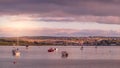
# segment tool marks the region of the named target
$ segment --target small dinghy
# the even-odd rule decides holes
[[[18,48],[17,49],[13,49],[12,51],[12,55],[18,57],[19,57],[21,53],[20,52]]]
[[[54,52],[59,50],[56,48],[51,48],[47,50],[49,51],[47,52]]]
[[[68,53],[67,51],[62,51],[61,54],[62,59],[63,58],[67,58],[69,54]]]

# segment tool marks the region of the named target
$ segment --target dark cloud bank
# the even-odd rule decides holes
[[[34,14],[38,17],[43,18],[39,20],[48,21],[56,21],[60,22],[64,21],[68,22],[66,21],[70,21],[87,22],[96,22],[100,23],[115,24],[120,24],[120,0],[0,0],[0,15],[16,15],[23,14],[34,15]],[[65,19],[61,19],[61,20],[56,19],[56,17],[65,18]],[[67,17],[71,17],[70,19],[66,19],[66,18]],[[50,17],[52,18],[47,18],[45,17]],[[74,19],[71,19],[72,18]]]

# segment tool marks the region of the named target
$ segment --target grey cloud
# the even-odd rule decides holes
[[[116,16],[81,16],[77,17],[44,17],[38,18],[40,17],[36,17],[32,20],[37,21],[41,21],[54,22],[52,21],[61,22],[85,22],[94,23],[92,22],[96,23],[100,23],[111,24],[118,24],[119,26],[120,22],[120,17]]]
[[[1,1],[0,2],[1,10],[2,10],[8,13],[12,12],[15,13],[13,12],[18,13],[36,13],[40,14],[52,11],[55,12],[56,10],[56,13],[58,9],[59,10],[64,13],[68,13],[70,15],[76,15],[74,16],[83,15],[120,15],[119,11],[120,11],[119,7],[120,5],[118,4],[114,4],[114,1],[116,0],[10,0],[12,1],[6,0],[5,1],[3,0]],[[118,3],[120,2],[115,2]],[[54,14],[53,12],[52,14]]]
[[[82,17],[85,16],[86,16],[86,20],[85,21],[95,22],[106,23],[120,24],[120,21],[118,20],[116,20],[116,16],[119,20],[120,14],[120,8],[119,10],[120,4],[120,0],[0,0],[0,15],[11,15],[24,14],[28,14],[32,15],[37,14],[38,16],[44,18],[41,20],[48,21],[75,21],[73,20],[77,21],[84,22],[84,21]],[[74,20],[68,19],[59,20],[53,19],[46,19],[46,17],[71,17],[75,18]],[[113,17],[108,19],[109,16],[111,16]],[[92,19],[95,18],[95,20],[91,21],[91,19]],[[91,15],[91,18],[88,18],[88,16],[90,17]]]
[[[49,22],[47,21],[51,22],[55,22],[53,21],[60,22],[71,22],[75,21],[75,19],[71,17],[45,17],[41,18],[35,18],[35,21],[46,21]]]

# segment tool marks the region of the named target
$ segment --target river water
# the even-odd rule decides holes
[[[0,46],[0,68],[120,68],[120,47],[118,46],[100,46],[96,48],[93,46],[84,46],[82,50],[80,46],[30,46],[27,50],[25,46],[17,46],[14,48],[19,48],[20,53],[21,51],[21,55],[20,57],[16,57],[12,56],[12,49],[15,47],[11,46]],[[67,58],[62,58],[61,56],[61,52],[63,51],[67,51],[69,55]],[[52,52],[51,53],[49,52],[48,51],[49,48],[58,48],[58,51]]]

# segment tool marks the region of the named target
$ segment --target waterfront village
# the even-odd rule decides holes
[[[58,37],[44,36],[33,36],[31,37],[27,36],[23,36],[25,37],[20,37],[19,36],[19,40],[18,39],[18,38],[14,37],[1,37],[0,39],[0,43],[1,47],[3,45],[11,45],[9,46],[14,45],[18,44],[17,43],[18,40],[19,41],[19,43],[20,46],[28,45],[35,46],[45,46],[49,45],[50,47],[50,45],[65,46],[120,46],[120,37],[101,37],[97,36],[99,37],[95,36],[91,37],[92,36],[88,37]]]

